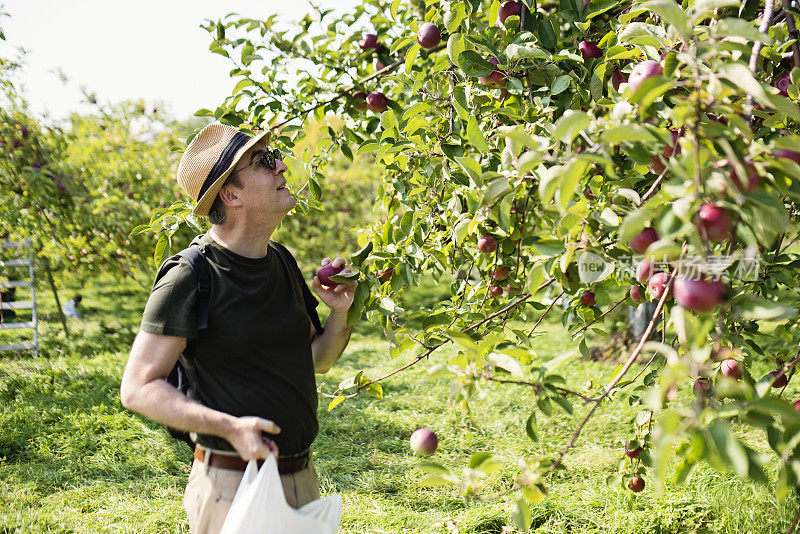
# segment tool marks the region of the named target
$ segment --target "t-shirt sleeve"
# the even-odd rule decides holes
[[[197,281],[191,267],[186,260],[179,258],[171,258],[162,265],[159,271],[160,276],[154,284],[145,307],[140,329],[150,333],[188,338],[193,339],[198,337],[196,304],[197,298]]]

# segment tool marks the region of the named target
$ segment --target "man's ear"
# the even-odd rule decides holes
[[[221,189],[219,193],[219,197],[226,206],[239,206],[243,203],[238,197],[234,191],[230,188],[226,186]]]

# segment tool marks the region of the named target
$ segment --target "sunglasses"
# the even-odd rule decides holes
[[[282,155],[278,148],[271,150],[267,149],[260,153],[257,158],[237,172],[245,169],[253,165],[272,171],[274,171],[276,167],[276,160],[282,160]]]

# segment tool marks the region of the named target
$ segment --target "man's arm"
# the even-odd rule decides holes
[[[349,341],[352,328],[346,326],[347,310],[341,312],[332,310],[326,322],[324,329],[323,334],[315,336],[312,341],[312,350],[315,372],[324,374],[329,370],[340,356],[346,347]]]
[[[196,401],[189,399],[170,384],[166,380],[186,345],[186,338],[156,334],[140,331],[135,340],[122,379],[120,393],[123,406],[157,422],[179,430],[218,436],[226,439],[244,460],[267,458],[271,452],[277,455],[277,449],[273,442],[262,437],[261,431],[276,434],[281,430],[271,421],[256,417],[235,417],[207,407]]]
[[[320,283],[319,278],[315,276],[312,282],[312,289],[331,310],[323,331],[321,335],[312,335],[312,354],[316,373],[326,373],[341,355],[349,341],[352,328],[346,325],[348,310],[352,304],[357,283],[340,284],[334,288],[326,288]],[[328,257],[322,260],[323,266],[330,262],[336,267],[345,267],[345,260],[337,257],[332,263]],[[340,274],[346,274],[350,272],[348,268],[344,268]]]

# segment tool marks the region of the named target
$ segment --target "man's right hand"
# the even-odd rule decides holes
[[[273,422],[262,418],[251,416],[244,416],[236,419],[228,436],[225,436],[243,460],[248,461],[252,459],[266,459],[271,453],[278,457],[278,447],[273,441],[263,436],[262,432],[273,434],[280,434],[280,428]]]

